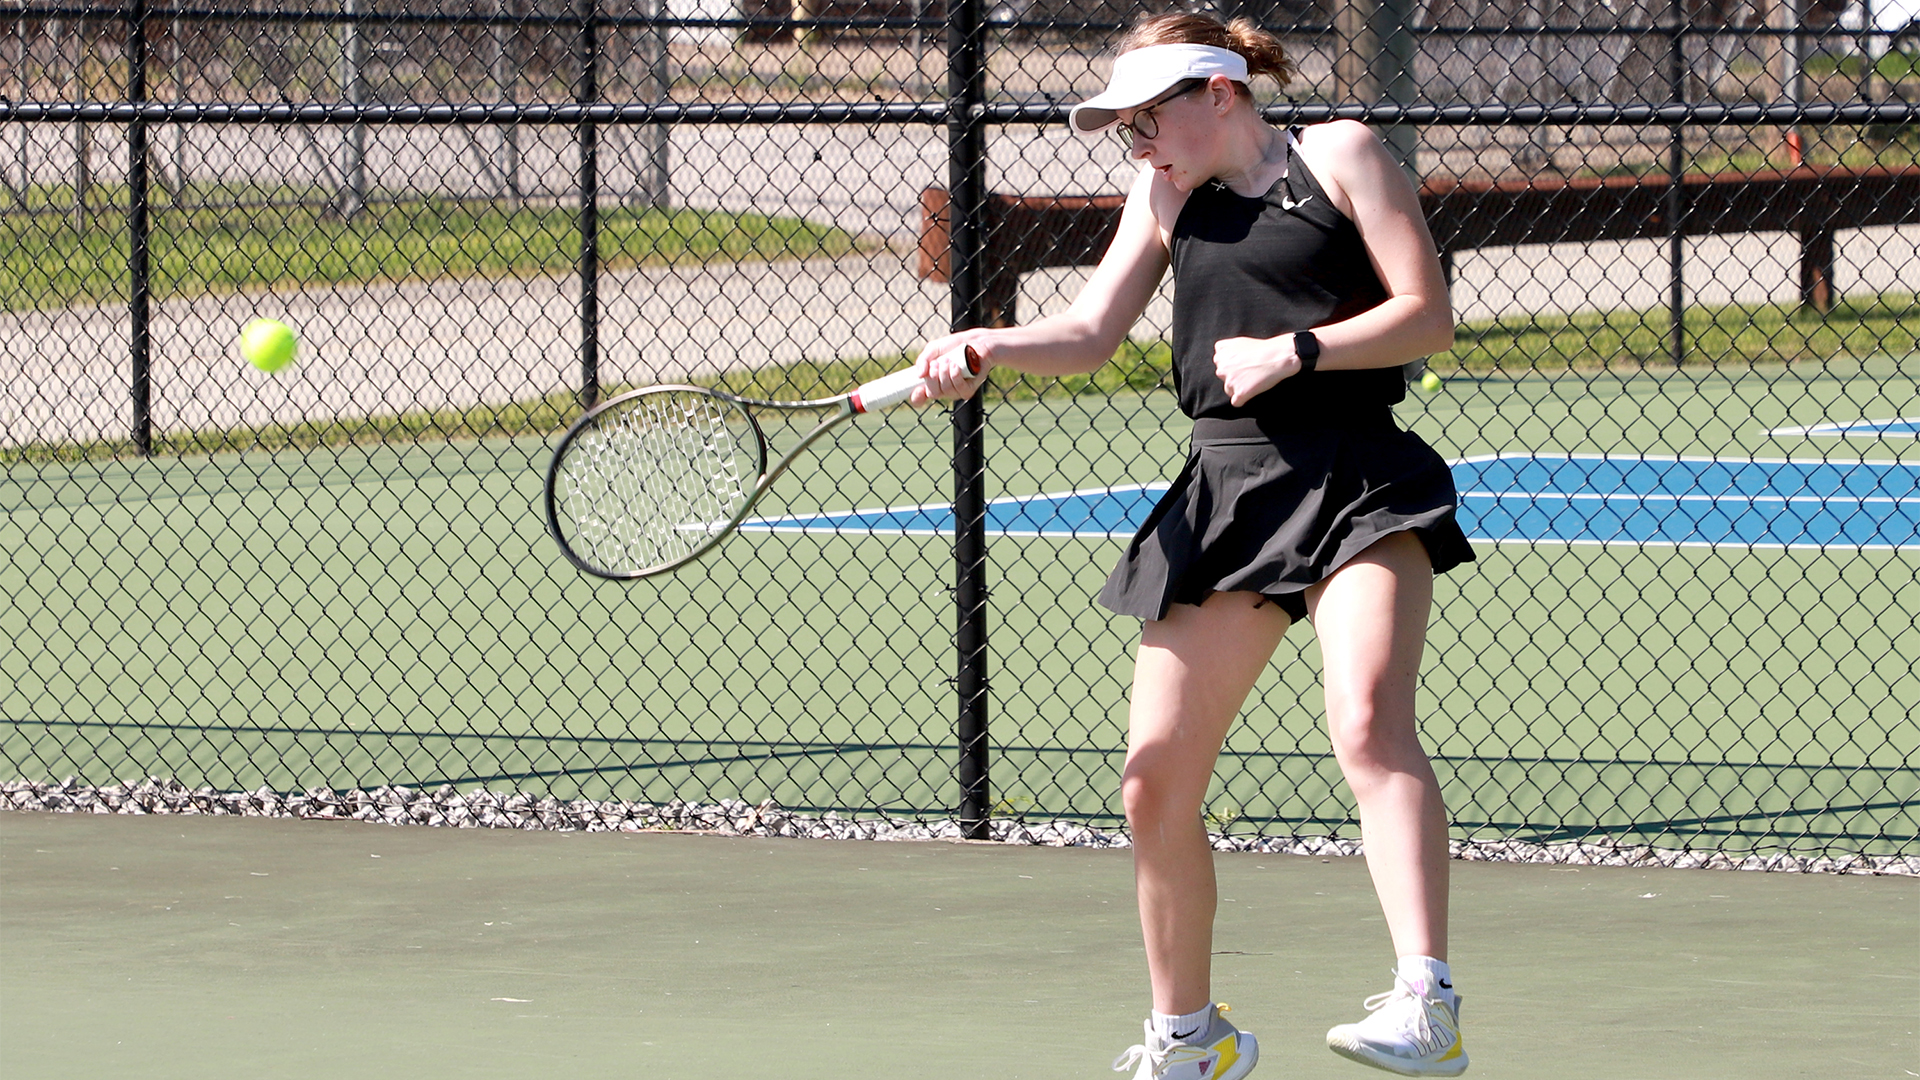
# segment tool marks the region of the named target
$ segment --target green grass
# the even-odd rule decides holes
[[[351,446],[403,445],[542,434],[562,429],[579,411],[577,394],[562,391],[539,398],[505,404],[429,410],[206,431],[159,433],[154,440],[154,454],[161,458],[238,452],[333,449]],[[134,449],[128,438],[80,443],[34,443],[13,447],[0,447],[0,466],[64,464],[131,457]]]
[[[1806,70],[1809,75],[1822,78],[1838,74],[1843,77],[1858,79],[1864,71],[1867,59],[1859,55],[1838,55],[1831,53],[1817,53],[1807,59]],[[1909,52],[1890,50],[1880,58],[1875,67],[1877,76],[1889,82],[1920,78],[1920,52]]]
[[[1920,350],[1920,298],[1912,293],[1886,293],[1845,299],[1824,315],[1797,304],[1739,304],[1689,307],[1685,313],[1686,367],[1743,367],[1770,362],[1818,362],[1879,352],[1901,357]],[[1534,372],[1616,370],[1672,365],[1668,348],[1669,320],[1664,308],[1542,316],[1521,315],[1462,324],[1456,331],[1454,349],[1429,361],[1436,371],[1521,374]]]
[[[1895,168],[1920,165],[1920,125],[1885,125],[1812,127],[1800,129],[1806,136],[1804,161],[1813,166],[1859,169],[1878,167]],[[1760,146],[1743,135],[1738,145],[1728,149],[1712,146],[1688,154],[1684,168],[1686,175],[1749,174],[1787,168],[1784,152],[1772,138]],[[1668,168],[1664,149],[1643,159],[1626,160],[1605,168],[1579,168],[1574,177],[1602,177],[1625,176],[1663,178]]]
[[[347,220],[319,205],[319,193],[247,191],[231,189],[191,192],[191,203],[230,202],[243,195],[272,205],[185,207],[157,206],[152,215],[151,267],[154,294],[160,298],[259,288],[361,284],[567,272],[578,264],[577,210],[567,206],[504,206],[491,202],[415,199],[376,203]],[[73,213],[70,190],[33,189],[26,212],[0,213],[0,298],[8,311],[123,300],[129,293],[124,187],[100,189],[84,215]],[[606,208],[600,213],[599,248],[606,269],[640,265],[698,265],[718,260],[753,261],[845,254],[858,246],[846,232],[798,219],[712,211]]]
[[[1771,363],[1821,362],[1880,353],[1899,357],[1920,351],[1920,295],[1890,292],[1846,299],[1825,315],[1796,304],[1768,303],[1688,307],[1686,314],[1688,368],[1746,367]],[[1462,323],[1456,328],[1454,349],[1429,359],[1429,366],[1442,373],[1525,375],[1561,371],[1629,371],[1649,367],[1671,368],[1666,310],[1626,310],[1565,315],[1527,315]],[[1108,364],[1092,374],[1058,379],[1032,379],[1001,370],[992,373],[989,392],[994,400],[1017,401],[1070,397],[1102,397],[1171,388],[1171,352],[1167,342],[1128,339]],[[773,398],[804,398],[835,394],[910,362],[910,355],[894,354],[879,357],[798,363],[710,379],[707,383],[744,395]]]
[[[1805,162],[1811,166],[1862,169],[1879,167],[1896,168],[1920,165],[1920,125],[1866,125],[1802,129],[1806,137]],[[1760,155],[1729,159],[1722,165],[1702,157],[1699,171],[1758,171],[1783,167],[1784,162]]]

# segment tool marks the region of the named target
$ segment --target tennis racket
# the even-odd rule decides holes
[[[923,380],[906,369],[866,383],[844,396],[797,402],[764,401],[688,385],[659,385],[615,396],[585,412],[564,434],[547,470],[543,500],[548,528],[567,560],[582,571],[607,579],[634,580],[670,572],[705,555],[733,533],[775,481],[813,443],[851,417],[904,403]],[[767,439],[753,414],[754,409],[790,411],[830,409],[834,411],[769,468]],[[969,346],[966,356],[970,370],[978,374],[979,360]]]

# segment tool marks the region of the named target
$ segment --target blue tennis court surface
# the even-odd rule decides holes
[[[1920,466],[1890,462],[1803,462],[1596,456],[1497,455],[1452,463],[1463,525],[1471,538],[1485,542],[1544,542],[1773,547],[1906,548],[1920,546]],[[1127,537],[1144,521],[1165,485],[1138,485],[991,500],[987,509],[989,534],[1013,537]],[[869,534],[933,534],[953,531],[951,507],[927,505],[751,520],[742,528],[757,531],[846,532]]]

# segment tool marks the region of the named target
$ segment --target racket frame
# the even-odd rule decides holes
[[[596,404],[570,425],[555,448],[545,476],[543,502],[548,531],[570,563],[583,572],[609,580],[640,580],[677,570],[706,555],[736,531],[779,477],[813,444],[840,424],[854,416],[904,403],[924,381],[906,368],[864,384],[848,394],[804,401],[772,401],[741,396],[710,388],[683,384],[654,385],[629,391]],[[594,428],[599,417],[640,397],[667,392],[693,392],[731,404],[744,416],[756,439],[760,476],[730,519],[710,534],[705,542],[680,557],[635,571],[613,571],[581,558],[561,531],[555,486],[567,451],[582,433]],[[766,467],[767,441],[754,409],[785,411],[834,410],[832,414],[813,428],[770,467]],[[977,376],[983,365],[970,345],[965,350],[966,367]]]
[[[844,421],[864,411],[856,406],[856,393],[804,402],[777,402],[743,397],[708,388],[684,384],[667,384],[636,389],[605,400],[583,414],[568,429],[557,446],[546,472],[543,500],[548,531],[567,560],[580,571],[608,580],[639,580],[674,571],[706,555],[736,531],[776,480],[815,442]],[[600,416],[640,398],[667,392],[690,392],[705,395],[735,406],[753,432],[761,473],[731,518],[694,549],[677,558],[633,571],[617,571],[596,565],[577,553],[562,531],[558,509],[557,484],[561,465],[569,448],[582,433],[594,429]],[[813,428],[771,466],[767,466],[767,439],[753,409],[803,411],[832,408],[835,412]]]

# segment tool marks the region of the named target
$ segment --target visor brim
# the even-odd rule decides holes
[[[1167,79],[1133,83],[1124,87],[1113,87],[1073,107],[1069,113],[1070,126],[1078,134],[1092,134],[1111,128],[1119,122],[1119,111],[1146,105],[1181,83],[1195,77],[1184,73]]]

